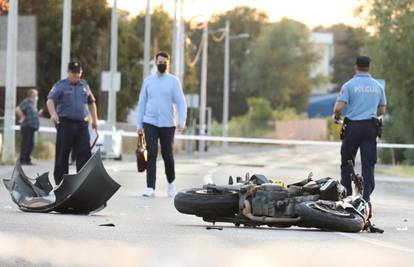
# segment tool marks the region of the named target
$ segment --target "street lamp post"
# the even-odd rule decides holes
[[[224,70],[224,85],[223,106],[223,116],[222,120],[223,128],[223,137],[227,137],[228,135],[228,124],[229,102],[229,63],[230,51],[229,47],[230,41],[230,21],[226,19],[225,34],[225,49]],[[225,140],[223,143],[223,147],[227,147],[227,143]]]
[[[171,67],[172,73],[178,77],[181,83],[183,83],[183,75],[184,67],[183,69],[184,57],[184,33],[183,10],[183,0],[175,0],[174,18],[173,23],[173,33],[172,56],[172,62]]]
[[[117,70],[117,55],[118,33],[117,10],[117,0],[114,0],[114,3],[112,9],[111,31],[110,58],[110,63],[111,81],[111,85],[108,91],[108,127],[111,131],[115,125],[116,119],[116,91],[115,91],[113,78]]]
[[[150,73],[150,49],[151,29],[151,23],[150,4],[150,0],[147,0],[146,14],[145,19],[145,28],[144,47],[144,62],[143,79],[145,79]]]
[[[200,96],[200,102],[199,125],[200,135],[203,136],[206,134],[206,122],[205,124],[206,117],[206,113],[207,91],[207,62],[208,58],[207,54],[208,50],[208,22],[206,22],[205,25],[203,32],[203,40],[202,63],[201,77]],[[205,142],[201,139],[199,142],[199,150],[200,152],[204,151],[204,146]]]
[[[228,137],[228,127],[229,107],[229,93],[230,59],[230,39],[249,38],[249,34],[245,33],[240,34],[235,36],[230,36],[230,21],[226,19],[226,25],[224,29],[225,44],[224,63],[224,75],[223,98],[223,106],[222,129],[222,137]],[[227,142],[223,140],[223,147],[227,147]]]
[[[62,35],[61,61],[61,71],[60,78],[63,79],[67,77],[68,64],[70,60],[71,34],[71,12],[72,0],[64,0],[63,14]]]
[[[4,144],[2,156],[3,161],[9,162],[13,160],[15,149],[15,132],[13,127],[15,122],[16,91],[16,71],[17,49],[18,27],[18,0],[10,0],[9,5],[7,33],[7,43],[6,66],[6,80],[5,103],[4,134]]]

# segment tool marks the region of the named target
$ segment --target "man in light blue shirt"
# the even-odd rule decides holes
[[[187,107],[179,79],[168,72],[169,55],[165,52],[161,51],[156,54],[155,59],[157,67],[157,73],[146,78],[143,82],[140,93],[137,108],[137,124],[138,134],[145,134],[145,138],[147,145],[148,154],[147,169],[147,187],[142,196],[152,197],[155,193],[156,171],[156,162],[158,151],[158,139],[160,140],[161,152],[164,162],[167,179],[169,183],[167,193],[172,198],[175,194],[175,189],[173,182],[175,179],[175,170],[173,152],[173,144],[176,127],[179,132],[183,131],[185,127]],[[178,125],[175,120],[176,111],[178,111]]]
[[[343,128],[341,152],[341,182],[347,189],[348,195],[352,195],[352,189],[348,159],[354,162],[358,149],[360,149],[362,171],[362,175],[364,179],[364,189],[363,196],[366,201],[370,201],[370,196],[373,191],[375,186],[374,175],[374,170],[377,159],[377,137],[380,133],[380,127],[381,117],[385,114],[386,100],[384,88],[377,80],[373,79],[369,73],[370,69],[370,58],[366,56],[358,56],[356,62],[355,69],[356,73],[353,78],[344,84],[338,96],[334,109],[334,119],[338,120],[345,106],[347,107]]]

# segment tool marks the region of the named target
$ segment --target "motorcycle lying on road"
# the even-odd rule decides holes
[[[355,173],[352,162],[350,160],[351,176],[355,190],[353,195],[347,196],[346,189],[337,181],[329,177],[316,180],[312,180],[312,173],[304,180],[285,187],[282,181],[271,181],[263,175],[252,175],[246,174],[245,180],[238,176],[236,183],[230,176],[228,185],[207,184],[200,188],[189,189],[178,193],[175,197],[174,202],[175,208],[181,213],[194,215],[202,217],[204,221],[213,223],[220,222],[233,223],[237,228],[241,225],[248,227],[253,227],[265,225],[271,227],[288,227],[295,226],[311,228],[318,228],[323,230],[347,232],[359,232],[365,230],[373,232],[382,232],[370,224],[371,210],[370,204],[362,198],[363,178]]]

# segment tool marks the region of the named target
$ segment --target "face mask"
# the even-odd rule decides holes
[[[164,73],[166,71],[167,65],[165,64],[159,64],[158,63],[157,68],[160,73]]]

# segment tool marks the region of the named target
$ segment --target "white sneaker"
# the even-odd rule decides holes
[[[149,187],[146,187],[143,193],[144,198],[145,197],[154,197],[155,195],[155,190],[153,188]]]
[[[168,184],[167,194],[169,197],[173,197],[177,194],[176,193],[175,187],[173,183],[169,183],[171,184]]]

